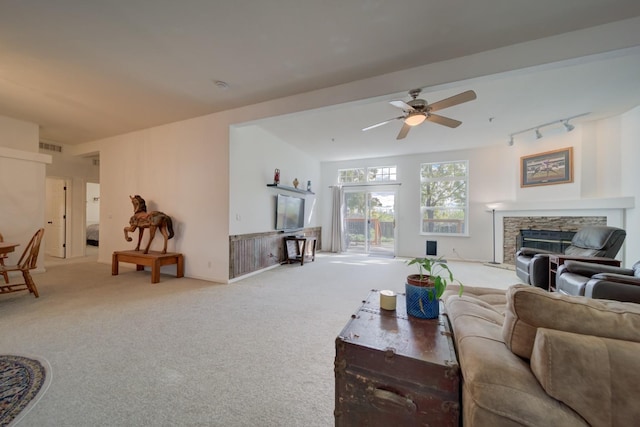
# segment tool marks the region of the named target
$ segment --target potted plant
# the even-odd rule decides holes
[[[431,319],[439,317],[439,299],[444,292],[448,284],[456,282],[460,285],[460,294],[462,294],[463,286],[459,280],[455,279],[446,261],[441,258],[414,258],[406,262],[409,265],[417,265],[419,270],[419,274],[412,274],[407,277],[407,281],[405,286],[407,313],[414,317]]]

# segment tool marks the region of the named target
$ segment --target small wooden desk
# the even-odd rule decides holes
[[[182,253],[169,253],[163,254],[158,251],[149,251],[148,255],[140,251],[128,250],[130,251],[119,251],[113,252],[112,259],[112,275],[119,275],[119,262],[123,262],[136,264],[136,271],[143,271],[145,266],[151,267],[151,283],[158,283],[160,280],[160,270],[161,266],[176,264],[177,268],[176,278],[184,277],[184,261]]]
[[[317,238],[312,236],[288,236],[284,238],[285,244],[285,262],[289,264],[292,262],[300,262],[301,265],[304,265],[304,261],[307,254],[308,249],[310,249],[310,257],[311,261],[315,261],[315,255]],[[291,242],[293,247],[289,247]]]
[[[622,264],[619,260],[603,257],[576,256],[560,254],[551,254],[549,257],[549,291],[556,291],[556,274],[559,266],[568,260],[572,260],[593,263],[615,266],[619,267]]]

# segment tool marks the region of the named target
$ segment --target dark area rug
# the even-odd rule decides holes
[[[25,357],[9,355],[0,355],[0,426],[6,426],[18,416],[34,399],[43,388],[46,377],[46,370],[44,366],[40,361]]]

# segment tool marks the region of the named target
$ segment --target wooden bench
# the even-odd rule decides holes
[[[128,250],[130,251],[114,251],[112,257],[112,275],[119,275],[119,262],[123,262],[136,264],[136,271],[143,271],[145,266],[151,267],[151,283],[158,283],[160,280],[160,268],[163,266],[177,264],[177,269],[176,278],[184,277],[184,259],[182,253],[169,253],[163,254],[158,251],[149,251],[148,255],[140,251]]]

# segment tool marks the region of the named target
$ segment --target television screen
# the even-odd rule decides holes
[[[305,198],[290,196],[278,193],[276,201],[276,230],[295,230],[304,228],[305,204]]]

